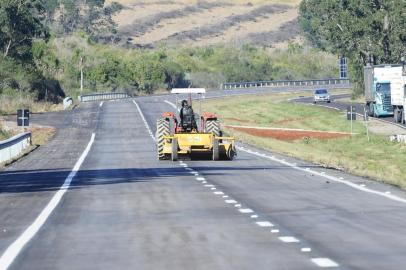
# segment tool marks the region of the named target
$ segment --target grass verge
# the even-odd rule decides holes
[[[351,137],[328,139],[320,139],[304,138],[299,140],[287,141],[255,136],[243,132],[230,129],[225,129],[230,135],[235,136],[238,140],[280,153],[295,157],[325,166],[337,168],[353,174],[366,177],[398,186],[406,190],[406,169],[404,165],[406,161],[406,145],[392,142],[385,136],[371,134],[369,142],[366,136],[366,132],[362,123],[355,121],[353,129],[356,134]],[[344,113],[315,106],[289,103],[285,100],[297,95],[283,93],[250,97],[244,96],[204,101],[203,107],[205,111],[210,111],[218,114],[223,124],[235,125],[273,127],[284,128],[291,128],[346,132],[350,132],[350,123],[346,119]]]

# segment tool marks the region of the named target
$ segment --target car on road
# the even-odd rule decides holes
[[[330,98],[330,94],[329,94],[327,89],[316,89],[314,93],[314,98],[313,103],[321,102],[325,102],[329,103],[331,102]]]

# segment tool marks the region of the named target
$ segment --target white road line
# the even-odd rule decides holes
[[[224,193],[220,191],[217,191],[213,193],[216,195],[223,195]]]
[[[344,184],[355,189],[368,193],[369,193],[384,197],[391,200],[406,204],[406,199],[391,194],[387,194],[384,192],[377,191],[369,188],[363,187],[359,185],[352,182],[348,181],[332,176],[320,173],[309,168],[302,168],[285,161],[283,161],[277,158],[268,156],[266,155],[259,155],[248,149],[241,149],[243,148],[237,146],[237,149],[253,155],[260,156],[287,166],[297,170],[311,173],[318,176],[323,177],[332,181]]]
[[[234,200],[225,200],[225,203],[230,204],[235,204],[238,202]]]
[[[242,213],[251,213],[255,212],[251,209],[245,208],[247,209],[239,209],[238,211]]]
[[[216,190],[216,188],[214,187],[212,187],[211,190]]]
[[[256,222],[257,225],[261,227],[272,227],[274,226],[271,222],[267,221],[260,221]]]
[[[102,101],[99,106],[100,107],[102,107],[104,102],[105,101]]]
[[[211,184],[207,184],[203,186],[208,187],[210,188],[215,186]]]
[[[307,252],[305,253],[311,252],[311,248],[309,247],[303,247],[305,248],[301,248],[301,252]]]
[[[194,170],[191,168],[185,167],[185,170],[192,171]]]
[[[168,104],[174,108],[175,109],[177,109],[176,105],[173,103],[167,100],[164,100],[164,102]]]
[[[221,197],[225,198],[229,198],[229,196],[227,195],[225,195]]]
[[[271,233],[275,233],[273,234],[278,233],[280,232],[279,229],[273,229],[272,228]]]
[[[156,141],[155,137],[152,132],[146,120],[144,115],[139,106],[135,100],[133,100],[133,102],[136,106],[143,121],[145,126],[146,127],[149,134],[151,138],[155,141]]]
[[[95,137],[95,133],[92,133],[91,139],[83,152],[75,164],[72,170],[69,174],[60,188],[30,226],[7,248],[0,258],[0,269],[7,269],[13,262],[25,246],[35,235],[45,223],[51,214],[58,205],[66,192],[68,190],[73,179],[76,175],[89,152],[94,141]]]
[[[258,215],[251,215],[250,217],[254,219],[258,218]]]
[[[238,208],[242,207],[241,206],[241,204],[235,204],[234,206]]]
[[[322,268],[339,267],[339,265],[335,262],[328,258],[313,258],[310,260],[318,266]]]
[[[206,179],[203,177],[197,177],[196,180],[199,181],[203,181]]]
[[[279,240],[285,243],[297,243],[301,242],[296,238],[291,236],[283,236],[279,237]]]

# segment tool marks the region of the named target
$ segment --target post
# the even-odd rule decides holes
[[[351,111],[350,116],[351,130],[351,138],[353,134],[353,107],[354,106],[350,105],[350,113]]]
[[[81,94],[83,91],[83,57],[81,57],[80,60],[80,71],[81,75],[80,88]]]
[[[367,137],[368,143],[370,140],[369,136],[368,123],[368,116],[367,111],[365,105],[364,108],[364,118],[366,130]]]

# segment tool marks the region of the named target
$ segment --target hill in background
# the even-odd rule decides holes
[[[171,46],[203,46],[221,44],[233,44],[238,46],[249,44],[271,47],[284,47],[290,41],[300,41],[297,21],[299,0],[239,1],[228,0],[224,1],[197,1],[183,0],[161,1],[121,0],[109,0],[105,3],[117,2],[123,5],[124,9],[114,16],[114,20],[118,25],[120,35],[128,38],[129,42],[138,47],[155,47],[160,44],[165,44]]]

